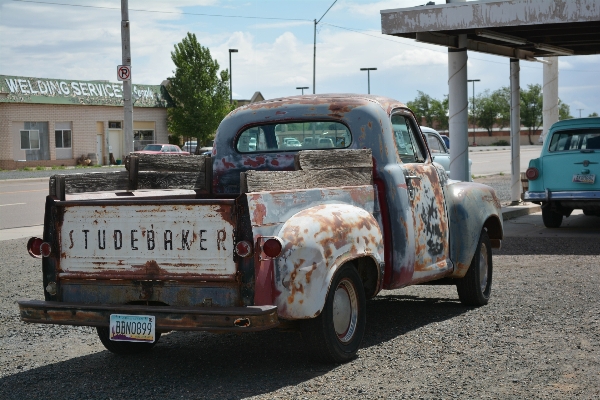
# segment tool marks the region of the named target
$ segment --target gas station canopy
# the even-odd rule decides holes
[[[453,2],[449,4],[430,5],[401,9],[381,10],[382,33],[416,40],[422,42],[454,48],[458,48],[458,35],[467,34],[467,49],[470,50],[524,60],[537,61],[536,57],[600,54],[600,0],[513,0],[499,1]]]

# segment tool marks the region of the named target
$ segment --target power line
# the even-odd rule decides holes
[[[153,13],[171,14],[227,18],[251,19],[260,20],[272,20],[293,21],[314,22],[309,19],[273,17],[260,17],[237,15],[232,15],[216,14],[167,11],[140,9],[130,9],[130,11]],[[372,37],[377,39],[384,40],[399,44],[425,49],[442,53],[447,53],[443,50],[438,50],[414,44],[374,35],[365,32],[379,32],[372,30],[366,31],[355,28],[349,28],[331,24],[324,22],[319,23],[336,28]],[[120,10],[120,7],[113,7],[62,3],[31,0],[11,0],[15,2],[64,6],[112,10]],[[588,70],[561,69],[561,72],[598,72],[600,71]],[[481,59],[474,57],[469,57],[469,59],[505,65],[503,62]],[[541,68],[531,66],[521,65],[521,68],[527,68],[541,70]]]
[[[150,13],[174,14],[183,15],[201,16],[225,18],[257,19],[258,20],[272,20],[295,21],[301,21],[312,22],[312,20],[307,19],[272,17],[260,17],[236,15],[213,14],[184,12],[166,11],[158,10],[136,9],[129,8],[129,11],[145,12]],[[11,0],[17,2],[50,5],[68,6],[73,7],[88,8],[112,10],[120,10],[120,7],[97,6],[91,5],[73,4],[50,2],[37,1],[33,0]]]

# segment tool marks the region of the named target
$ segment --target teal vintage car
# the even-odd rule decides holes
[[[552,125],[546,138],[539,158],[531,160],[526,175],[529,181],[529,189],[524,195],[524,199],[542,205],[542,214],[544,225],[549,228],[559,228],[564,216],[568,217],[574,209],[581,209],[585,215],[600,216],[600,118],[579,118],[560,121]]]

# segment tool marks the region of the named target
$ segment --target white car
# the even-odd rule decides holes
[[[450,154],[449,150],[446,146],[440,134],[435,130],[431,128],[427,127],[420,127],[427,140],[428,145],[432,155],[433,161],[443,166],[449,177],[450,175]],[[472,162],[469,158],[469,180],[472,181],[471,168]]]

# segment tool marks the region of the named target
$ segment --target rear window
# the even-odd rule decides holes
[[[578,150],[585,150],[587,149],[600,150],[600,129],[586,129],[584,130],[572,130],[558,131],[553,134],[550,142],[549,149],[550,152],[556,152]]]
[[[162,145],[147,145],[144,149],[144,150],[149,151],[161,151],[162,147]]]
[[[312,122],[294,122],[278,124],[268,124],[250,127],[242,132],[237,139],[236,148],[241,153],[259,153],[274,151],[295,151],[311,149],[324,149],[331,148],[340,149],[349,147],[352,141],[350,130],[343,123],[327,121],[314,121]]]

